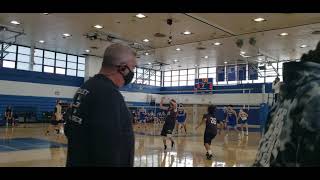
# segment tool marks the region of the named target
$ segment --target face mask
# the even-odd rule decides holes
[[[129,71],[130,72],[126,75],[123,75],[122,73],[123,78],[125,82],[124,85],[126,85],[130,83],[131,83],[132,80],[134,76],[134,71],[133,73],[127,65],[126,67]]]

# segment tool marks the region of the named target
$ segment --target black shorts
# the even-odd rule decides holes
[[[167,134],[172,134],[173,130],[174,130],[175,124],[167,124],[165,123],[163,127],[161,132],[161,136],[167,136]]]
[[[51,120],[51,125],[58,125],[59,121],[55,120]]]
[[[204,135],[204,144],[207,144],[211,145],[211,142],[215,137],[217,133],[209,132],[205,132]]]

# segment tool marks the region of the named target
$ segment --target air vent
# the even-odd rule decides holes
[[[158,37],[161,38],[166,37],[166,35],[161,33],[156,33],[155,32],[154,37]]]
[[[315,30],[317,31],[313,31],[312,34],[317,35],[319,35],[320,34],[320,30]]]
[[[196,48],[198,49],[196,50],[205,50],[207,48],[200,46]]]
[[[99,49],[99,48],[95,46],[91,46],[90,48],[95,50]]]

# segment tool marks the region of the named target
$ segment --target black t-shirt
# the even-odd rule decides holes
[[[174,111],[174,109],[170,107],[169,107],[165,121],[166,126],[171,127],[173,127],[174,128],[177,116],[177,111]]]
[[[134,154],[134,136],[132,124],[132,116],[126,105],[123,97],[112,81],[103,75],[98,74],[86,82],[76,93],[73,104],[71,119],[67,122],[66,126],[68,142],[68,147],[67,166],[133,166]]]
[[[215,115],[209,114],[205,114],[203,117],[203,119],[206,119],[206,125],[205,132],[208,133],[214,133],[214,135],[217,131],[217,121]]]

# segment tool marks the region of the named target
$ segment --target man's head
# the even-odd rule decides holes
[[[208,108],[208,113],[211,114],[215,114],[216,108],[216,106],[214,105],[209,105]]]
[[[137,62],[136,61],[136,54],[130,47],[116,43],[111,45],[105,50],[102,65],[100,72],[101,73],[106,75],[107,76],[119,87],[123,86],[130,83],[133,79],[134,73],[133,71],[136,66]]]
[[[229,111],[233,110],[233,105],[228,105],[227,108]]]
[[[311,50],[307,53],[309,54],[303,54],[303,56],[301,58],[301,62],[306,62],[308,61],[313,62],[320,63],[320,43],[319,41],[315,50]]]
[[[179,111],[183,111],[184,110],[183,106],[184,105],[180,103],[178,107]]]
[[[275,79],[276,82],[279,82],[280,80],[279,76],[278,78],[277,76]]]

